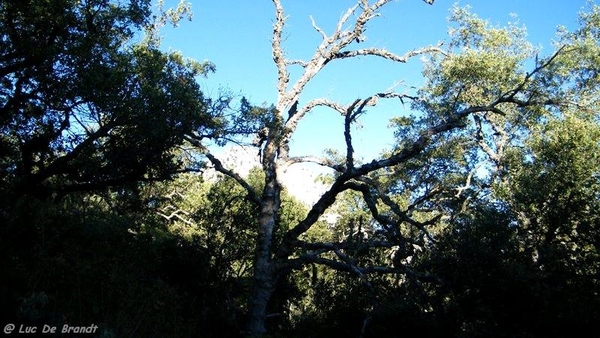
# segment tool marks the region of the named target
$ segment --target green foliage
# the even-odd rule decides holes
[[[502,28],[493,27],[486,21],[469,12],[468,8],[461,8],[456,6],[452,9],[450,20],[457,26],[450,29],[451,42],[449,49],[449,55],[433,57],[425,68],[424,73],[427,83],[421,92],[427,96],[418,107],[423,110],[438,117],[445,114],[450,114],[469,106],[487,105],[500,95],[517,87],[523,80],[525,75],[524,64],[526,60],[532,56],[535,51],[531,45],[525,40],[526,30],[514,24]]]
[[[546,70],[543,85],[552,88],[559,89],[562,96],[577,103],[584,110],[598,110],[598,84],[600,80],[600,72],[599,63],[600,47],[597,43],[600,39],[600,6],[590,3],[590,11],[580,13],[580,28],[572,33],[563,29],[559,35],[557,44],[567,51],[558,57],[558,62],[554,63]]]
[[[277,130],[281,131],[283,122],[279,120],[278,115],[274,106],[257,106],[252,104],[243,96],[236,105],[234,102],[234,96],[228,92],[215,99],[207,99],[207,103],[219,127],[211,134],[202,136],[209,137],[219,145],[225,145],[228,141],[235,140],[236,142],[251,143],[255,146],[260,146],[266,139],[268,129]],[[256,135],[253,140],[249,140],[248,136]]]
[[[206,71],[201,65],[185,60],[178,53],[163,53],[154,46],[133,41],[137,32],[149,23],[150,1],[111,2],[101,1],[30,1],[4,2],[0,7],[0,30],[1,34],[0,89],[2,148],[0,155],[0,175],[12,193],[17,195],[30,194],[47,197],[77,191],[96,190],[141,180],[167,179],[180,166],[173,150],[180,144],[185,133],[208,128],[212,125],[195,77]]]
[[[9,1],[0,3],[0,110],[0,176],[3,182],[0,191],[1,316],[6,320],[39,325],[81,324],[97,323],[105,336],[181,337],[200,332],[220,332],[226,336],[236,332],[230,324],[226,306],[215,306],[213,312],[197,304],[217,304],[223,293],[214,284],[208,251],[195,240],[171,233],[152,212],[145,208],[143,195],[150,185],[139,183],[167,179],[181,168],[178,149],[186,132],[210,130],[214,126],[195,78],[211,70],[211,65],[187,60],[178,53],[165,53],[147,41],[135,41],[136,35],[150,24],[150,1],[62,1]]]
[[[554,119],[540,126],[529,142],[526,155],[514,160],[511,166],[514,170],[513,179],[500,190],[501,194],[510,204],[520,223],[525,249],[548,275],[559,275],[575,284],[594,280],[598,272],[598,246],[600,219],[595,211],[600,207],[600,129],[597,123],[572,116],[567,116],[563,119]],[[597,282],[592,282],[590,289],[597,289]]]

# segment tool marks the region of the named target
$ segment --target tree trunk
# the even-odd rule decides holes
[[[277,272],[271,259],[271,248],[273,235],[273,231],[278,221],[281,187],[277,179],[276,162],[276,148],[272,141],[266,145],[264,152],[263,167],[265,174],[265,185],[261,201],[260,219],[255,254],[254,264],[253,287],[249,303],[248,321],[245,334],[249,337],[261,337],[266,333],[265,322],[267,315],[267,306],[275,287],[277,275]]]
[[[275,283],[272,273],[272,268],[271,263],[261,258],[256,258],[255,269],[253,284],[253,288],[250,300],[250,304],[248,316],[248,321],[245,335],[248,337],[261,337],[266,333],[265,320],[267,316],[267,306],[273,292]]]

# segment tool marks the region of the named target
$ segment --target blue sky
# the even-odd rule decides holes
[[[191,0],[194,16],[191,22],[183,22],[177,29],[164,29],[164,48],[181,51],[185,56],[199,60],[209,60],[216,64],[217,72],[199,81],[206,94],[216,96],[220,87],[245,96],[256,104],[272,104],[276,98],[276,69],[272,61],[270,41],[274,14],[272,2],[268,0]],[[421,84],[421,64],[418,58],[404,65],[369,57],[354,60],[340,60],[327,65],[308,87],[300,104],[316,97],[324,97],[346,103],[386,90],[395,84],[398,91]],[[384,7],[381,16],[372,21],[366,31],[367,40],[358,47],[372,46],[385,48],[400,55],[412,49],[447,40],[448,16],[454,0],[436,0],[432,7],[421,0],[399,0]],[[480,0],[459,2],[460,6],[470,5],[472,12],[494,24],[502,25],[513,20],[509,13],[516,13],[520,23],[526,25],[531,43],[544,47],[541,52],[547,54],[552,52],[550,45],[559,24],[574,29],[577,25],[577,13],[586,6],[586,0]],[[309,59],[321,40],[320,35],[311,27],[310,14],[326,33],[331,33],[341,14],[356,2],[349,0],[282,0],[288,19],[284,36],[284,46],[288,59]],[[321,154],[324,148],[343,148],[342,119],[332,111],[317,110],[301,123],[292,143],[292,155]],[[381,151],[393,145],[393,131],[387,128],[389,118],[406,112],[397,101],[391,101],[363,118],[354,136],[357,155],[368,162]],[[167,6],[177,3],[172,0],[165,2]]]

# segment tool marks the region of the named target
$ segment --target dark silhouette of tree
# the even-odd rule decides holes
[[[211,122],[195,77],[208,71],[207,66],[187,60],[177,53],[165,53],[159,50],[154,32],[158,24],[150,19],[150,2],[139,0],[115,4],[105,1],[62,1],[6,1],[0,5],[0,30],[2,37],[0,44],[0,72],[1,80],[0,99],[2,142],[0,157],[0,174],[4,183],[3,196],[17,196],[59,197],[74,191],[92,191],[142,180],[148,181],[165,179],[181,168],[174,151],[181,143],[184,133],[194,129],[211,128]],[[138,42],[134,41],[135,35],[146,31],[147,39]],[[163,20],[177,12],[162,13]]]

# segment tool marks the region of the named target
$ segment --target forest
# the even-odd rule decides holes
[[[85,337],[591,337],[600,335],[600,7],[591,1],[579,14],[578,28],[558,30],[552,50],[539,51],[520,24],[494,25],[459,4],[450,8],[447,34],[439,44],[407,47],[399,52],[371,45],[368,28],[373,20],[383,20],[392,0],[356,0],[332,25],[323,26],[311,17],[308,23],[320,42],[306,59],[291,59],[287,50],[287,0],[272,0],[272,33],[269,37],[277,100],[263,104],[229,92],[203,93],[202,82],[217,70],[212,62],[195,60],[162,46],[163,31],[190,17],[193,8],[185,0],[171,6],[149,0],[0,0],[0,323],[6,336],[19,334],[19,327],[39,328],[27,336],[54,336],[40,333],[44,326],[98,327],[93,333],[75,330],[60,336]],[[372,94],[339,103],[325,93],[315,99],[304,94],[322,69],[355,59],[384,60],[394,67],[418,67],[425,81],[419,86],[368,88]],[[324,112],[339,117],[343,148],[298,156],[294,137],[301,122]],[[391,103],[410,113],[396,114],[388,123],[395,143],[371,159],[357,156],[355,134],[365,118]],[[324,188],[312,203],[305,203],[287,189],[283,176],[292,167],[308,163],[324,170],[317,179]],[[230,146],[250,149],[258,164],[246,174],[221,157],[218,149]],[[425,10],[440,3],[412,0]]]

